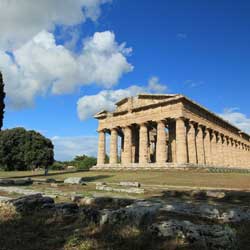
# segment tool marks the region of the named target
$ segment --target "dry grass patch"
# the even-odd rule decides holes
[[[5,222],[7,221],[16,219],[18,216],[18,214],[14,206],[11,204],[0,202],[0,224],[1,222]]]

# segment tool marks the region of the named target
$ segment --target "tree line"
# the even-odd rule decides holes
[[[54,147],[52,141],[41,134],[33,130],[27,130],[21,127],[10,129],[2,130],[4,115],[5,104],[4,101],[6,95],[4,91],[4,83],[2,74],[0,71],[0,169],[9,171],[14,170],[29,170],[37,168],[53,166],[51,167],[55,169],[59,169],[68,165],[72,165],[79,169],[87,169],[96,164],[96,158],[84,155],[80,156],[76,156],[72,161],[66,162],[59,162],[54,160]]]

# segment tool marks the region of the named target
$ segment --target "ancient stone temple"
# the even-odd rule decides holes
[[[125,98],[116,103],[116,108],[114,112],[102,111],[96,114],[95,117],[99,122],[98,131],[99,135],[98,148],[98,158],[97,165],[92,169],[130,169],[143,168],[148,169],[190,166],[205,166],[250,168],[250,136],[228,122],[193,101],[182,95],[160,94],[155,95],[149,94],[141,94],[135,97]],[[106,154],[109,155],[109,161],[106,163]]]

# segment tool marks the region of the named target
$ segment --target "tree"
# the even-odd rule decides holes
[[[0,132],[3,125],[4,111],[5,106],[4,101],[5,95],[4,88],[4,84],[2,74],[0,71]]]
[[[86,155],[80,155],[82,156],[77,156],[73,159],[72,164],[73,165],[77,167],[79,169],[88,169],[97,164],[97,159],[95,157],[91,157]]]
[[[51,165],[54,161],[54,157],[53,146],[52,142],[39,133],[35,131],[28,131],[23,128],[16,128],[12,129],[3,130],[0,134],[0,168],[4,168],[6,170],[24,170],[31,169],[35,167],[43,167]]]

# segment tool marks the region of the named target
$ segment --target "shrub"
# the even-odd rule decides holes
[[[98,160],[94,157],[86,156],[87,155],[83,155],[81,156],[76,156],[71,164],[75,166],[77,168],[81,170],[86,170],[90,168],[95,165],[96,165],[97,161]]]
[[[52,170],[64,170],[66,167],[64,163],[57,161],[55,161],[49,168]]]
[[[23,128],[15,128],[1,131],[0,136],[0,168],[7,170],[28,170],[43,166],[49,166],[54,163],[54,158],[53,145],[51,141],[39,133],[35,131],[28,131]]]

